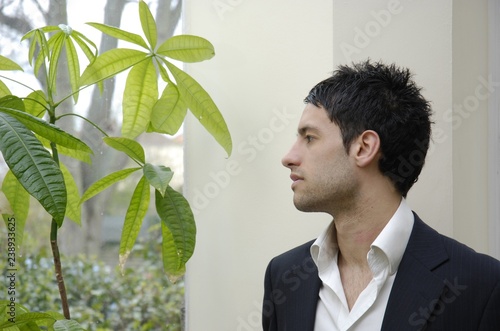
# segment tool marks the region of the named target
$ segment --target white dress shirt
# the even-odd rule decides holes
[[[399,264],[407,245],[413,227],[414,217],[412,212],[403,198],[398,209],[372,244],[367,256],[368,263],[373,275],[372,279],[365,289],[361,292],[350,312],[343,288],[337,263],[338,251],[334,226],[328,227],[317,239],[311,247],[311,255],[318,268],[318,271],[322,284],[319,294],[314,331],[380,330],[384,316],[389,296]]]

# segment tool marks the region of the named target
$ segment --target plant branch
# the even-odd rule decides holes
[[[68,99],[69,99],[83,90],[92,86],[94,85],[86,85],[81,87],[77,90],[68,95],[62,99],[55,103],[54,104],[54,105],[56,108],[62,103]]]
[[[56,280],[58,287],[61,299],[61,304],[64,315],[66,319],[70,320],[69,302],[68,304],[67,294],[62,271],[61,259],[58,245],[58,241],[57,237],[58,231],[59,226],[54,218],[52,218],[50,240],[54,264]],[[58,155],[57,145],[53,142],[51,142],[52,156],[57,165],[60,166],[59,153]],[[50,123],[55,124],[56,118],[54,114],[56,110],[52,109],[50,113]]]
[[[96,124],[87,118],[78,114],[72,113],[67,113],[57,117],[57,120],[67,116],[74,116],[84,120],[101,132],[104,136],[108,137],[109,135],[102,129]]]
[[[58,225],[56,221],[52,219],[50,238],[51,247],[53,256],[56,279],[61,299],[63,314],[66,319],[70,319],[70,315],[69,306],[68,302],[66,289],[62,272],[62,268],[60,255],[57,241]]]
[[[9,80],[22,86],[32,91],[33,93],[35,90],[29,86],[14,79],[1,75],[0,76],[0,77],[4,79]]]

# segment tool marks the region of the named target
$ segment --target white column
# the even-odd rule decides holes
[[[217,1],[191,0],[185,2],[185,32],[205,37],[215,45],[216,56],[209,61],[188,66],[188,70],[211,94],[224,116],[232,134],[234,149],[229,158],[191,115],[185,129],[186,148],[185,155],[186,193],[195,212],[198,229],[197,245],[193,258],[188,264],[187,285],[187,302],[188,330],[246,330],[262,330],[260,321],[264,271],[268,261],[275,255],[315,237],[328,223],[328,218],[322,215],[305,215],[296,211],[293,205],[289,171],[279,162],[294,140],[299,118],[304,106],[303,100],[312,86],[329,75],[333,68],[332,2],[327,0],[295,1],[284,0],[264,1],[223,0]]]
[[[489,110],[488,114],[489,132],[488,152],[489,158],[489,169],[488,174],[489,178],[488,182],[489,186],[489,252],[498,259],[500,259],[500,91],[496,90],[491,96],[489,100]],[[492,76],[492,80],[500,83],[500,1],[496,0],[488,0],[489,42],[489,71]]]
[[[498,89],[498,83],[492,84],[492,77],[488,63],[488,0],[483,0],[472,2],[465,0],[454,0],[453,5],[453,113],[452,121],[453,137],[453,216],[454,225],[453,237],[467,244],[476,250],[489,253],[488,207],[489,203],[488,181],[488,107]],[[498,206],[498,199],[494,205]]]

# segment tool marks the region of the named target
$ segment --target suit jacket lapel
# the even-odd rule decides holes
[[[293,285],[285,292],[287,309],[285,318],[286,324],[284,330],[289,331],[313,331],[315,321],[317,304],[319,299],[319,292],[321,284],[316,267],[310,256],[305,256],[302,265],[296,266],[286,278]]]
[[[438,233],[429,227],[415,214],[415,223],[406,249],[398,269],[386,310],[381,330],[423,330],[437,302],[443,291],[444,285],[442,280],[434,275],[432,271],[447,260],[448,256]]]

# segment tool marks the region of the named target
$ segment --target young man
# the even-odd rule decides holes
[[[316,85],[305,99],[306,106],[299,123],[297,140],[281,163],[291,171],[293,200],[297,209],[307,212],[326,212],[334,218],[329,227],[316,239],[276,257],[269,263],[265,277],[265,293],[263,305],[263,329],[267,331],[402,330],[500,330],[500,262],[488,256],[477,253],[460,243],[437,233],[423,222],[408,206],[405,199],[409,189],[417,180],[423,166],[431,134],[431,108],[413,81],[409,70],[368,61],[351,66],[342,66],[329,78]]]

